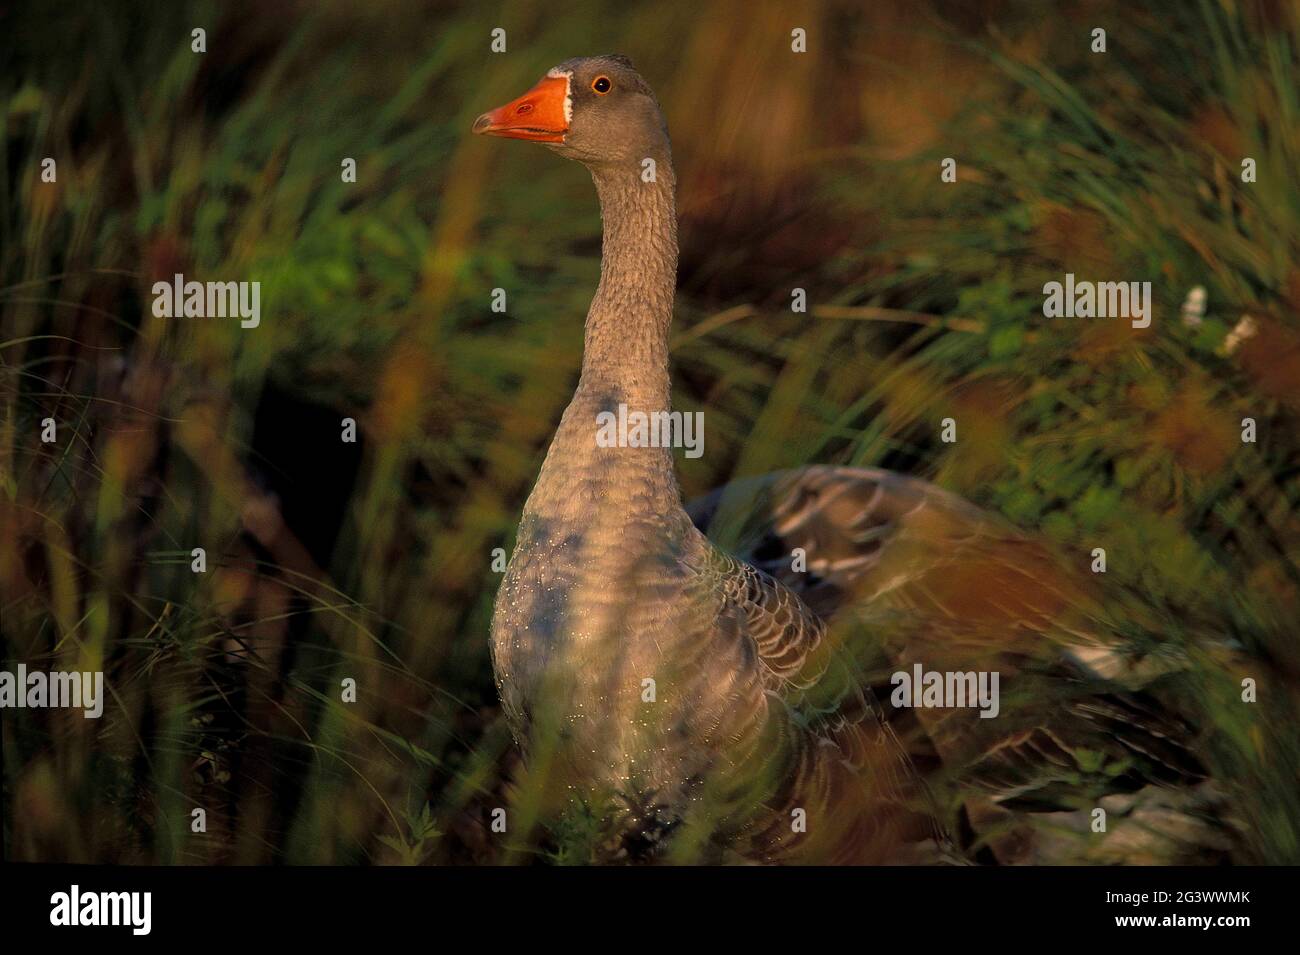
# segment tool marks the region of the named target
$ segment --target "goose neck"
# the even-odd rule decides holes
[[[594,389],[619,396],[630,405],[643,403],[645,411],[669,410],[668,346],[678,257],[673,168],[667,156],[659,156],[652,169],[642,166],[592,169],[600,204],[603,227],[601,278],[586,321],[583,366],[579,389]]]

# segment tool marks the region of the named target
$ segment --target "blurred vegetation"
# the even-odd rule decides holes
[[[683,248],[674,350],[676,405],[708,412],[708,454],[678,464],[688,498],[738,476],[811,462],[879,464],[923,476],[1074,548],[1106,547],[1114,583],[1145,595],[1172,642],[1193,629],[1225,635],[1268,668],[1256,709],[1234,703],[1238,676],[1206,669],[1192,688],[1213,736],[1213,770],[1236,786],[1244,862],[1300,862],[1300,643],[1300,106],[1297,7],[1281,3],[1062,4],[1049,15],[1032,2],[911,3],[894,12],[843,0],[551,4],[307,3],[16,4],[0,15],[0,205],[0,579],[4,668],[105,669],[110,696],[101,721],[64,711],[5,710],[3,717],[4,849],[8,859],[180,863],[582,861],[581,819],[548,828],[517,791],[514,749],[498,716],[487,650],[495,547],[510,548],[517,515],[578,372],[583,314],[598,279],[599,214],[586,172],[538,148],[469,138],[470,122],[570,55],[627,52],[659,93],[674,137]],[[1064,276],[1154,282],[1155,318],[1146,332],[1121,321],[1043,318],[1042,285]],[[262,323],[153,317],[149,287],[174,275],[262,282]],[[488,834],[490,807],[522,806],[509,840]],[[1179,307],[1194,286],[1207,290],[1205,321],[1187,326]],[[963,423],[957,446],[937,442],[937,421],[952,413]],[[790,54],[791,27],[808,29],[810,53]],[[790,288],[808,289],[810,313],[790,313]],[[507,28],[509,53],[489,53],[489,30]],[[1108,53],[1089,52],[1092,27],[1108,28]],[[958,159],[957,183],[939,183],[942,158]],[[339,702],[342,678],[358,680],[358,703]],[[207,808],[207,834],[189,832],[193,807]],[[359,443],[340,442],[342,418],[357,419]],[[208,573],[191,573],[190,550],[207,549]],[[508,290],[506,315],[488,309],[494,287]],[[57,159],[58,182],[40,182],[42,158]],[[1246,416],[1258,421],[1258,444],[1238,439]],[[54,445],[38,441],[44,417],[59,424]],[[193,28],[207,29],[207,53],[190,52]],[[340,181],[343,158],[357,159],[357,183]],[[1245,156],[1258,161],[1258,182],[1240,181]],[[1245,315],[1254,335],[1228,341]]]

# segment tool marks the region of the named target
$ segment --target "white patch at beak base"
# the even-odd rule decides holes
[[[566,125],[571,124],[572,116],[572,71],[564,71],[557,68],[553,68],[547,72],[547,76],[551,78],[564,78],[566,81],[566,92],[564,104],[564,110]]]

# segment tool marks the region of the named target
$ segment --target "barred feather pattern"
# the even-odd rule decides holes
[[[1041,542],[927,482],[878,469],[815,467],[736,482],[689,507],[697,526],[713,529],[739,555],[776,578],[836,630],[854,620],[868,628],[868,640],[853,651],[866,681],[880,686],[888,674],[921,663],[926,671],[997,670],[1004,706],[997,719],[981,719],[973,709],[917,709],[905,745],[913,760],[939,758],[951,829],[972,828],[971,849],[1001,862],[1190,862],[1220,859],[1231,843],[1228,825],[1218,819],[1223,796],[1195,753],[1196,729],[1159,699],[1160,685],[1183,662],[1177,654],[1135,648],[1120,637],[1093,576]],[[1134,822],[1113,839],[1090,832],[1091,811],[1119,801]],[[1162,825],[1146,825],[1145,804],[1157,806]],[[1076,829],[1079,838],[1062,839],[1060,830]],[[804,570],[794,570],[796,553],[803,555]],[[881,725],[892,726],[896,714],[886,713]],[[788,650],[774,642],[780,660]]]

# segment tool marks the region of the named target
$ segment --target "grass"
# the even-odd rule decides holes
[[[1237,704],[1237,677],[1205,659],[1179,686],[1209,731],[1205,743],[1243,821],[1238,862],[1296,862],[1300,855],[1297,739],[1300,500],[1300,111],[1294,82],[1300,26],[1287,6],[1201,2],[1154,14],[1103,2],[1045,21],[1027,4],[993,3],[989,23],[924,7],[906,16],[825,0],[802,7],[814,46],[792,64],[789,14],[776,4],[608,4],[555,18],[542,6],[305,5],[273,18],[254,4],[176,3],[142,17],[128,8],[8,12],[0,50],[6,150],[0,151],[0,576],[4,664],[104,670],[112,695],[102,721],[31,709],[3,713],[5,857],[175,863],[399,863],[583,861],[595,836],[580,816],[548,821],[515,782],[517,758],[497,713],[486,644],[497,547],[510,548],[517,514],[578,372],[582,317],[598,276],[599,215],[584,172],[535,148],[470,140],[472,117],[526,88],[546,67],[578,52],[627,51],[660,93],[676,143],[684,246],[674,352],[677,407],[708,412],[708,455],[678,463],[688,497],[738,476],[811,462],[878,464],[923,475],[1070,547],[1107,546],[1110,578],[1181,647],[1207,632],[1236,640],[1261,674],[1255,710]],[[155,319],[148,286],[175,273],[262,281],[263,325]],[[1064,276],[1153,281],[1153,329],[1041,316],[1042,285]],[[531,820],[501,841],[489,832],[491,808],[510,804]],[[1200,327],[1184,326],[1178,308],[1195,285],[1210,303]],[[937,441],[937,421],[952,414],[964,430],[956,447]],[[1229,354],[1224,341],[1246,314],[1257,332]],[[1109,24],[1109,52],[1087,50],[1093,22]],[[508,29],[509,54],[487,53],[490,29]],[[791,288],[808,289],[810,313],[789,312]],[[208,53],[190,52],[190,29],[206,26]],[[940,184],[939,161],[957,158],[958,182]],[[338,440],[343,417],[358,421],[358,445]],[[1259,443],[1240,443],[1241,418],[1255,418]],[[40,182],[40,160],[57,159],[58,182]],[[488,310],[494,287],[508,291],[506,314]],[[357,183],[340,181],[342,158],[357,159]],[[190,572],[192,548],[206,549],[207,573]],[[1244,156],[1257,160],[1258,182],[1240,181]],[[207,808],[207,833],[191,832],[193,808]],[[58,441],[38,442],[44,418],[57,421]],[[340,702],[342,679],[357,680],[357,702]]]

